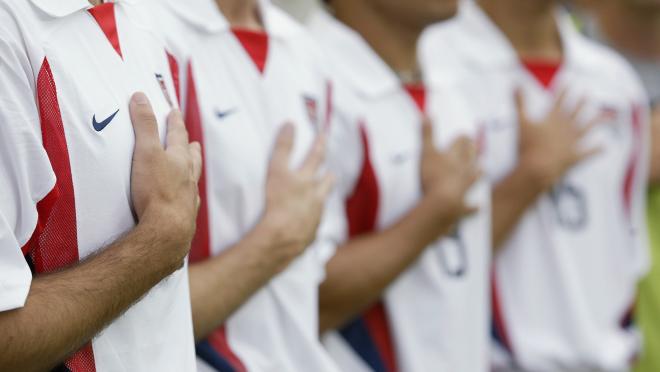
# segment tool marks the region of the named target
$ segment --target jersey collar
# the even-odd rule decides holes
[[[211,34],[229,31],[231,26],[226,18],[218,9],[214,0],[163,0],[173,9],[175,14],[182,18],[187,23],[204,32],[211,33]],[[258,4],[264,23],[266,31],[270,36],[280,37],[284,37],[290,34],[293,30],[288,26],[291,22],[281,21],[282,16],[271,2],[270,0],[259,0]]]
[[[359,34],[333,17],[330,13],[319,7],[309,18],[308,25],[314,32],[314,36],[322,40],[324,46],[329,46],[333,53],[341,53],[341,57],[333,59],[337,73],[344,78],[347,83],[352,84],[354,89],[367,97],[375,98],[401,89],[401,84],[395,73],[391,69]]]
[[[35,6],[50,16],[58,18],[67,16],[81,10],[85,10],[93,7],[91,3],[87,0],[31,0]],[[131,3],[138,0],[115,0],[112,2],[122,2]]]
[[[488,68],[515,67],[520,65],[519,59],[512,45],[506,37],[474,1],[463,1],[457,20],[462,25],[461,29],[465,31],[461,37],[470,38],[456,44],[456,48],[461,48],[470,58],[471,63],[481,64],[480,68]],[[584,65],[588,66],[591,62],[585,50],[585,40],[575,27],[565,11],[559,10],[556,15],[556,19],[564,49],[564,64],[579,65]],[[483,58],[484,53],[488,54],[488,58]],[[591,50],[587,46],[586,50]]]

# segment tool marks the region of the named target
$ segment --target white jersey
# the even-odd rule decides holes
[[[212,0],[168,1],[153,2],[169,47],[179,61],[187,121],[192,138],[203,143],[205,164],[202,185],[203,200],[198,231],[190,260],[199,260],[218,255],[244,237],[261,218],[264,207],[266,177],[275,138],[285,121],[295,124],[295,139],[292,166],[298,166],[307,154],[317,134],[329,121],[330,85],[320,68],[322,61],[302,28],[285,14],[267,1],[260,1],[259,10],[265,25],[265,33],[233,29]],[[334,364],[318,340],[318,286],[324,276],[325,263],[334,251],[334,244],[318,242],[242,305],[224,324],[197,346],[197,353],[207,367],[223,371],[302,371],[335,371]]]
[[[30,262],[36,276],[50,272],[76,262],[100,250],[136,226],[131,207],[130,182],[134,137],[128,106],[131,95],[137,91],[146,92],[158,117],[160,134],[164,137],[166,117],[172,107],[167,96],[175,94],[164,45],[150,32],[138,1],[123,0],[92,7],[87,0],[58,1],[42,0],[5,0],[0,10],[0,212],[0,312],[23,306],[30,286],[31,276],[26,260]],[[163,281],[88,344],[66,361],[64,369],[72,371],[193,371],[195,366],[187,271],[184,267]]]
[[[487,126],[486,170],[493,181],[500,181],[514,168],[517,160],[517,121],[513,97],[515,89],[522,88],[531,118],[542,118],[552,105],[559,88],[568,88],[568,105],[575,105],[581,96],[587,99],[586,113],[580,119],[585,122],[596,115],[605,115],[609,120],[587,135],[583,145],[601,147],[603,152],[571,169],[552,191],[540,197],[526,212],[496,258],[493,287],[494,335],[504,360],[497,360],[495,364],[513,365],[525,371],[625,371],[639,346],[635,332],[624,324],[635,295],[636,282],[648,267],[643,215],[648,145],[648,115],[643,91],[631,69],[618,55],[582,37],[563,14],[558,13],[557,19],[564,50],[564,59],[554,77],[543,84],[525,68],[504,36],[474,2],[464,2],[457,19],[446,25],[435,26],[421,39],[422,62],[436,79],[457,81],[466,88],[458,92],[474,111],[478,120]]]
[[[472,121],[466,120],[469,110],[438,90],[419,87],[405,88],[390,69],[357,33],[319,8],[308,21],[309,29],[329,55],[328,64],[334,67],[333,76],[336,80],[335,109],[339,121],[333,125],[330,159],[330,165],[340,182],[340,191],[347,196],[344,240],[388,228],[405,216],[418,202],[421,196],[420,172],[421,124],[424,111],[435,119],[437,146],[446,147],[460,134],[477,139],[479,131]],[[487,370],[490,326],[488,299],[488,284],[490,261],[490,233],[489,188],[486,182],[481,182],[472,189],[469,201],[480,208],[479,213],[464,220],[452,237],[435,243],[423,252],[419,259],[386,290],[381,301],[337,331],[323,337],[327,348],[345,371],[395,371],[412,372],[445,371],[483,372]]]

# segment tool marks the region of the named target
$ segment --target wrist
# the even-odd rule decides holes
[[[278,271],[283,268],[296,257],[298,250],[294,248],[297,243],[290,238],[290,234],[287,233],[287,226],[281,222],[282,219],[266,214],[250,234],[258,243],[252,245],[255,249],[259,250],[259,256],[269,265],[274,265]]]
[[[134,231],[140,238],[145,246],[150,247],[152,254],[157,254],[167,267],[169,265],[172,272],[180,268],[186,255],[189,251],[194,231],[192,221],[184,221],[180,215],[172,212],[168,212],[166,208],[151,208],[146,210],[141,217]]]

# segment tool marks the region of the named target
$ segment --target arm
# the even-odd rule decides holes
[[[190,285],[195,337],[199,340],[205,337],[222,323],[241,305],[275,276],[287,267],[290,262],[304,252],[314,239],[326,199],[332,188],[333,180],[329,175],[317,176],[325,151],[325,141],[323,136],[319,137],[313,146],[306,160],[298,170],[289,170],[290,155],[293,145],[293,126],[285,125],[277,139],[270,167],[266,188],[266,207],[264,216],[254,229],[239,242],[218,256],[190,265]]]
[[[650,156],[651,161],[649,175],[649,182],[651,186],[655,186],[660,185],[660,104],[656,104],[652,112],[652,116],[650,128],[651,138],[651,158]]]
[[[168,126],[167,151],[160,144],[156,121],[146,97],[137,93],[131,103],[131,113],[135,128],[136,140],[132,174],[132,190],[135,210],[140,222],[134,230],[96,255],[81,263],[54,273],[35,277],[24,307],[0,313],[0,370],[38,371],[51,368],[83,345],[137,301],[150,289],[181,266],[191,240],[198,200],[196,183],[201,165],[199,145],[189,145],[180,115],[170,115]]]
[[[384,230],[352,239],[340,248],[328,264],[326,279],[320,287],[320,324],[321,332],[338,327],[377,300],[390,283],[412,264],[429,244],[448,233],[461,217],[475,211],[465,205],[463,201],[465,194],[480,175],[476,165],[476,151],[473,145],[465,138],[458,139],[447,153],[438,152],[433,143],[432,125],[425,121],[421,171],[424,196],[414,208],[396,224]]]
[[[586,102],[580,101],[571,112],[564,112],[566,90],[560,93],[548,115],[540,123],[533,122],[528,118],[521,91],[516,91],[515,98],[519,128],[518,162],[514,170],[494,187],[492,203],[492,226],[493,246],[496,251],[501,247],[526,211],[541,195],[552,187],[573,166],[599,152],[599,148],[581,149],[580,144],[583,137],[601,121],[602,117],[596,117],[584,125],[579,124],[578,119]]]

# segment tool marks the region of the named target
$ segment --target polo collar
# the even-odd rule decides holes
[[[87,0],[31,0],[34,5],[41,10],[52,17],[59,18],[67,16],[81,10],[86,10],[91,8],[94,6]],[[132,3],[138,0],[112,0],[111,2],[120,3],[118,2]]]
[[[335,53],[341,53],[340,58],[333,58],[338,74],[343,77],[345,81],[364,96],[371,98],[382,96],[401,89],[401,84],[395,73],[380,57],[363,38],[360,34],[333,17],[328,11],[319,7],[311,16],[308,22],[310,28],[314,30],[315,36],[319,39]]]
[[[212,34],[229,31],[231,26],[225,16],[221,13],[214,0],[160,0],[166,2],[169,7],[174,10],[174,14],[178,16],[186,22],[201,31]],[[285,22],[280,22],[277,12],[270,0],[258,0],[258,4],[259,10],[263,19],[265,29],[268,34],[275,37],[288,35],[290,31]]]
[[[473,1],[468,0],[463,2],[457,19],[465,32],[462,37],[466,38],[464,42],[457,43],[456,47],[461,49],[470,57],[470,63],[475,63],[487,68],[515,67],[521,64],[513,46],[507,38],[482,9]],[[564,63],[586,67],[591,63],[589,55],[585,50],[592,50],[584,45],[586,41],[573,24],[566,12],[562,10],[558,10],[555,16],[564,50]],[[489,58],[482,58],[486,53]]]

